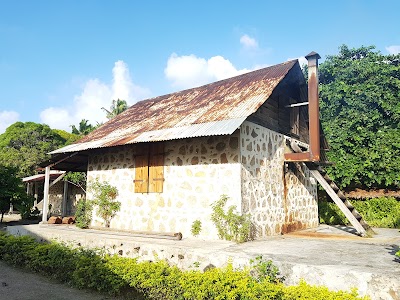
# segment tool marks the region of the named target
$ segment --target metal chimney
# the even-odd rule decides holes
[[[319,109],[318,82],[318,59],[320,58],[319,54],[315,52],[311,52],[305,57],[308,61],[308,95],[309,129],[309,151],[307,152],[296,151],[294,148],[295,153],[285,153],[285,161],[320,161],[320,132]]]
[[[318,80],[318,59],[321,58],[319,54],[315,52],[312,52],[305,56],[308,61],[308,82],[309,122],[309,134],[310,156],[310,161],[320,161],[320,133],[319,110]]]

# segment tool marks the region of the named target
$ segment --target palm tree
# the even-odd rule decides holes
[[[79,124],[79,128],[75,128],[77,127],[75,125],[71,125],[72,129],[72,133],[74,134],[81,135],[86,135],[88,134],[96,128],[93,125],[89,124],[88,125],[88,120],[84,119],[82,119]]]
[[[126,110],[128,107],[127,102],[118,98],[117,100],[112,100],[112,104],[109,111],[106,108],[102,107],[102,108],[106,113],[107,114],[106,116],[109,120]]]

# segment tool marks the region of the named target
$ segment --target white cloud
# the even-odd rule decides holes
[[[287,59],[289,61],[297,59],[299,61],[300,67],[303,67],[303,65],[307,65],[308,63],[307,59],[303,56],[295,58],[291,58]]]
[[[251,37],[246,34],[245,34],[241,36],[240,41],[240,42],[245,48],[250,49],[257,49],[258,47],[258,43],[255,39]]]
[[[113,91],[112,99],[118,99],[126,100],[129,104],[133,104],[142,99],[150,95],[150,91],[147,89],[134,84],[130,76],[129,70],[127,64],[121,60],[116,62],[112,71],[113,75],[113,83],[112,87]]]
[[[399,54],[400,52],[400,45],[394,45],[386,47],[386,49],[389,53],[390,54]]]
[[[17,112],[13,111],[0,111],[0,134],[5,132],[6,128],[13,124],[13,123],[17,122],[19,118],[19,114]]]
[[[67,131],[71,130],[71,125],[77,125],[83,119],[89,120],[89,123],[95,125],[99,122],[103,122],[107,121],[105,112],[101,109],[102,107],[109,108],[113,99],[118,99],[126,100],[129,106],[144,98],[150,96],[150,91],[147,89],[134,84],[131,78],[128,66],[125,62],[118,60],[112,69],[113,77],[112,83],[108,84],[103,82],[98,78],[90,79],[84,84],[82,92],[74,97],[73,103],[68,106],[60,107],[51,107],[42,111],[40,115],[42,122],[47,124],[52,128],[63,129]]]
[[[71,128],[65,128],[65,124],[67,127],[72,124],[68,122],[70,122],[72,118],[70,114],[67,109],[50,107],[44,110],[40,113],[40,117],[42,122],[48,124],[51,128],[62,129],[69,131],[70,131]]]
[[[174,52],[169,58],[164,72],[167,79],[171,81],[172,86],[183,89],[202,85],[213,81],[220,80],[241,74],[250,71],[246,69],[237,70],[231,62],[221,56],[215,56],[208,59],[198,57],[192,54],[187,56],[179,56]]]

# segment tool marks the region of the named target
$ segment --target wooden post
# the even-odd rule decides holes
[[[44,193],[43,203],[42,216],[42,224],[46,224],[47,223],[47,219],[49,200],[49,194],[50,176],[50,166],[47,166],[45,169],[45,174]]]
[[[63,196],[62,205],[62,215],[63,217],[67,215],[67,209],[68,193],[68,181],[66,180],[64,180]]]
[[[35,197],[34,203],[34,207],[36,207],[38,202],[38,184],[35,180],[34,185],[34,199]]]

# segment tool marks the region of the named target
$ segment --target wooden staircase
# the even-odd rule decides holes
[[[354,207],[346,198],[344,194],[327,174],[327,173],[321,166],[316,163],[312,162],[305,162],[305,164],[308,168],[310,170],[311,174],[319,183],[326,191],[330,197],[336,204],[345,215],[357,232],[357,234],[364,237],[373,234],[372,230],[356,209]]]

